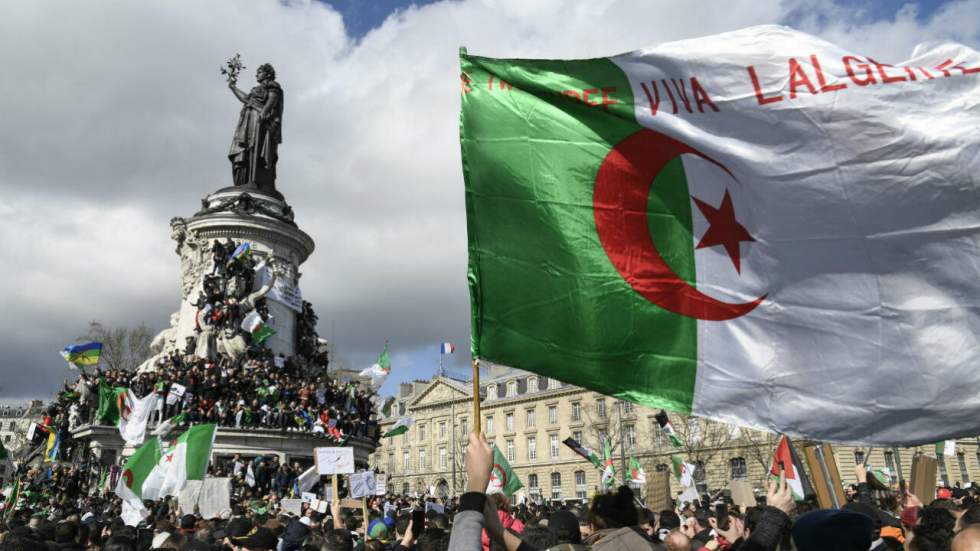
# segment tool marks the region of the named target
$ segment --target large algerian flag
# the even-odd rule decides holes
[[[143,499],[143,492],[144,482],[157,465],[161,457],[161,448],[158,438],[151,438],[141,445],[126,462],[123,467],[123,471],[115,488],[115,493],[124,500],[139,501]]]
[[[111,425],[118,425],[120,414],[120,403],[122,399],[128,392],[128,388],[124,387],[112,387],[100,380],[99,389],[99,403],[96,415],[97,420],[103,423]]]
[[[461,54],[461,140],[468,227],[473,356],[526,369],[627,400],[746,426],[825,440],[894,445],[976,434],[980,427],[980,401],[975,400],[980,356],[980,267],[974,246],[980,236],[980,132],[980,54],[948,42],[916,48],[911,59],[889,65],[785,27],[764,26],[603,58],[576,61],[494,59]]]
[[[148,421],[151,414],[154,410],[159,397],[155,392],[151,392],[142,398],[137,397],[129,388],[126,393],[120,395],[119,416],[117,424],[121,437],[128,443],[132,445],[137,445],[142,443],[144,439]]]
[[[410,417],[402,417],[395,422],[389,431],[388,431],[381,437],[391,437],[403,434],[407,432],[413,423],[413,419]]]
[[[162,453],[156,465],[143,482],[143,499],[158,499],[165,496],[177,496],[188,480],[203,480],[211,454],[217,426],[213,424],[205,424],[191,427],[176,439],[166,452]]]
[[[385,341],[385,346],[376,363],[360,372],[358,376],[370,378],[372,388],[377,389],[381,387],[389,374],[391,369],[389,356],[388,343]]]

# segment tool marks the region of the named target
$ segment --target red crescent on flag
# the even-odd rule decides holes
[[[497,479],[500,483],[499,485],[501,489],[505,487],[507,482],[507,477],[506,472],[501,465],[495,463],[491,471],[491,479]]]
[[[125,484],[127,488],[132,488],[133,484],[133,474],[131,470],[127,469],[121,474],[125,480]]]
[[[727,303],[706,295],[680,278],[666,262],[652,239],[649,231],[647,206],[649,193],[655,178],[668,162],[682,154],[694,154],[716,165],[731,176],[731,172],[723,165],[691,147],[667,136],[648,129],[641,129],[620,142],[606,156],[596,175],[593,204],[596,227],[603,247],[616,269],[632,288],[652,303],[674,313],[701,320],[718,321],[730,320],[748,314],[765,299],[766,294],[748,303]]]

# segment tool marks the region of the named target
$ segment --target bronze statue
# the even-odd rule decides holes
[[[275,80],[275,71],[271,64],[262,64],[256,71],[257,85],[246,93],[236,87],[238,73],[243,67],[237,54],[221,72],[228,76],[228,87],[243,104],[228,156],[232,164],[234,186],[251,186],[261,191],[275,193],[276,165],[278,158],[278,147],[282,140],[281,131],[283,104],[283,94],[281,86]]]

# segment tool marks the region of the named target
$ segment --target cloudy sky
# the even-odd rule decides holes
[[[226,58],[238,51],[249,68],[241,84],[251,86],[256,65],[272,61],[287,97],[277,185],[295,209],[297,223],[317,241],[317,251],[303,267],[303,293],[318,309],[320,334],[332,340],[339,360],[359,368],[369,366],[387,338],[391,343],[394,371],[386,390],[400,380],[430,377],[438,364],[437,343],[448,339],[460,347],[450,366],[459,375],[467,373],[469,316],[466,283],[466,237],[458,138],[458,46],[475,54],[506,57],[594,57],[758,24],[785,23],[889,63],[906,59],[918,42],[949,39],[980,48],[980,0],[940,2],[728,0],[724,3],[644,0],[475,0],[414,3],[394,0],[280,1],[161,1],[37,2],[22,0],[0,6],[0,228],[4,261],[0,324],[0,401],[50,396],[67,372],[57,351],[77,337],[94,318],[114,327],[143,323],[163,329],[179,300],[178,262],[167,224],[172,216],[192,216],[206,193],[230,184],[227,150],[239,108],[217,70]]]

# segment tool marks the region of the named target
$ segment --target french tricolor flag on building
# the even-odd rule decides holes
[[[440,353],[444,355],[445,354],[451,354],[455,352],[455,346],[453,343],[445,342],[440,344]]]

